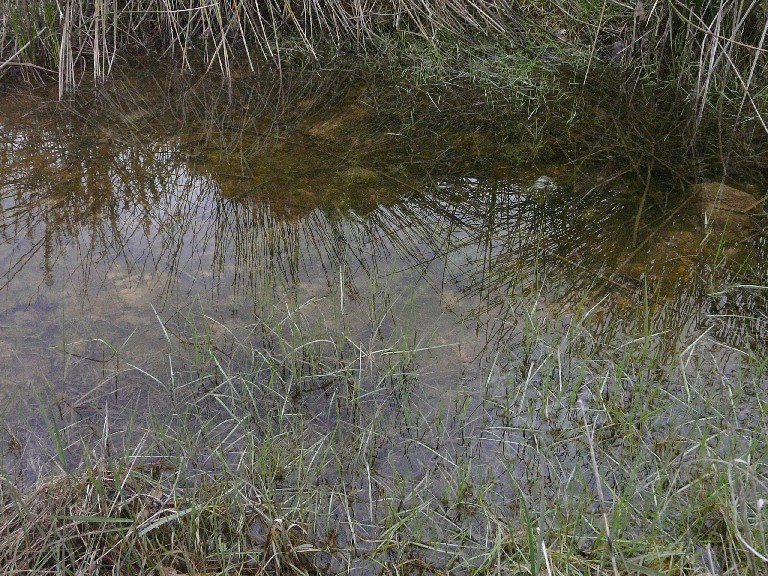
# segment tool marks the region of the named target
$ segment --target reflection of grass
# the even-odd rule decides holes
[[[768,420],[763,400],[766,380],[765,361],[743,351],[726,366],[708,364],[717,347],[703,338],[669,356],[661,352],[659,327],[625,328],[626,341],[593,333],[590,311],[565,322],[540,309],[533,299],[519,305],[525,321],[524,346],[499,347],[480,380],[466,383],[455,370],[455,379],[439,385],[430,376],[435,349],[407,319],[387,336],[361,340],[350,327],[362,320],[343,298],[343,276],[338,289],[325,300],[273,306],[251,327],[187,326],[183,338],[168,330],[172,369],[158,380],[149,415],[134,413],[120,433],[106,412],[92,439],[77,440],[76,427],[69,427],[65,443],[57,431],[54,457],[62,468],[85,447],[86,460],[72,471],[42,478],[32,492],[4,478],[0,519],[0,562],[8,573],[174,573],[336,573],[354,569],[364,573],[593,573],[610,571],[613,563],[625,574],[760,573],[768,550],[764,502],[768,496]],[[371,307],[371,335],[393,310]],[[19,432],[14,436],[17,453],[25,451]]]
[[[153,395],[125,417],[106,411],[94,428],[97,441],[55,417],[49,418],[54,457],[66,474],[44,478],[33,493],[11,480],[1,482],[0,563],[8,571],[163,573],[335,572],[358,567],[362,573],[585,573],[617,567],[627,573],[759,572],[765,544],[766,452],[765,363],[734,330],[726,330],[741,350],[724,353],[704,333],[676,345],[678,334],[694,334],[700,299],[685,298],[685,309],[657,318],[647,306],[639,329],[607,314],[583,313],[604,255],[584,240],[576,215],[595,205],[551,193],[534,199],[515,183],[492,185],[472,177],[367,211],[364,221],[347,222],[310,207],[293,222],[274,215],[275,205],[214,199],[195,176],[174,187],[174,175],[187,174],[176,160],[148,152],[136,165],[164,164],[163,178],[147,181],[131,171],[132,157],[115,156],[123,170],[89,170],[89,183],[111,191],[109,175],[121,177],[114,195],[74,193],[50,207],[48,187],[31,193],[31,230],[58,215],[65,240],[84,226],[97,241],[83,246],[86,262],[105,252],[131,260],[128,238],[161,237],[159,260],[176,265],[183,261],[181,231],[192,230],[193,253],[210,254],[216,265],[199,269],[247,289],[245,298],[258,302],[254,327],[189,324],[187,332],[168,329],[171,368],[166,375],[131,371]],[[437,343],[425,339],[414,310],[403,314],[391,303],[403,294],[374,284],[390,276],[376,269],[391,250],[423,280],[447,282],[465,300],[475,299],[493,318],[485,377],[466,383],[458,355],[431,366]],[[295,303],[281,291],[311,273],[323,296],[328,285],[341,287],[335,297]],[[734,287],[735,296],[716,309],[741,325],[748,300],[742,287]],[[369,185],[375,174],[351,164],[349,187]],[[13,431],[8,447],[23,460],[28,447],[21,431]],[[121,210],[122,188],[136,189],[143,196]],[[608,224],[592,213],[584,226],[603,235]],[[350,302],[368,292],[368,319]],[[363,270],[372,284],[354,287],[353,266]],[[577,295],[558,313],[563,288]],[[370,339],[361,338],[355,322],[368,322]],[[444,274],[426,274],[433,262]],[[101,209],[106,220],[88,218]]]

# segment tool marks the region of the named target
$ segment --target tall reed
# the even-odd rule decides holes
[[[112,68],[118,50],[130,47],[157,48],[180,57],[184,66],[188,65],[191,52],[199,49],[209,67],[217,66],[230,75],[233,58],[245,58],[253,69],[255,57],[280,60],[284,42],[289,38],[297,39],[307,52],[315,54],[319,43],[328,43],[338,48],[351,46],[360,48],[382,33],[393,30],[430,39],[445,31],[454,33],[486,30],[505,31],[508,19],[503,8],[491,3],[483,4],[381,0],[366,3],[339,1],[322,4],[316,1],[291,2],[201,3],[196,0],[132,0],[125,2],[110,0],[1,0],[0,5],[0,54],[4,61],[3,66],[33,67],[57,71],[64,89],[72,89],[73,69],[88,64],[96,81],[103,80]]]
[[[586,65],[585,80],[604,63],[621,63],[639,79],[669,82],[688,95],[695,107],[694,120],[699,123],[708,108],[728,101],[752,116],[765,128],[766,36],[768,32],[768,7],[758,1],[670,0],[666,2],[599,0],[536,2],[466,2],[430,0],[334,0],[322,3],[317,0],[226,3],[191,0],[0,0],[0,74],[15,68],[28,76],[49,70],[58,74],[62,92],[71,90],[84,69],[98,82],[109,76],[119,52],[129,48],[156,49],[179,58],[182,66],[189,66],[192,54],[200,54],[208,68],[217,67],[230,76],[234,63],[246,63],[253,70],[259,58],[279,62],[296,50],[316,57],[324,48],[352,50],[391,49],[393,36],[403,44],[418,38],[436,45],[448,37],[455,52],[457,37],[476,41],[481,37],[497,42],[501,50],[522,48],[536,58],[549,58],[553,44],[566,63]]]

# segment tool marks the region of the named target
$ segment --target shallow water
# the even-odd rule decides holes
[[[590,329],[597,340],[622,343],[663,325],[662,354],[681,354],[692,342],[711,351],[711,363],[725,369],[745,352],[765,356],[768,316],[767,290],[740,286],[766,284],[768,246],[760,228],[741,242],[707,242],[698,211],[679,194],[660,187],[645,210],[636,249],[631,234],[639,201],[636,187],[584,182],[565,166],[508,168],[501,153],[492,162],[474,162],[479,153],[495,158],[487,141],[455,134],[440,139],[453,156],[447,165],[438,150],[424,160],[396,124],[378,114],[365,85],[353,80],[324,93],[294,86],[285,115],[286,95],[262,87],[245,87],[235,101],[205,92],[188,102],[161,82],[127,76],[126,86],[146,88],[122,100],[107,90],[84,96],[85,101],[62,106],[45,90],[3,95],[0,105],[0,397],[5,423],[15,436],[44,434],[49,418],[98,424],[107,405],[112,412],[146,407],[171,375],[195,371],[191,359],[169,368],[172,353],[205,329],[214,343],[269,316],[283,320],[299,309],[310,321],[309,334],[322,334],[336,314],[348,316],[347,329],[372,347],[398,342],[429,351],[420,383],[436,397],[493,380],[499,356],[523,354],[526,325],[540,315],[561,329],[590,311]]]

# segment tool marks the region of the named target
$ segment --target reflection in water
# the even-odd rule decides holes
[[[246,327],[265,317],[302,307],[320,323],[339,304],[360,321],[348,327],[365,339],[391,340],[391,335],[415,330],[434,351],[436,371],[429,385],[437,395],[451,389],[460,378],[478,383],[489,364],[501,371],[505,357],[532,353],[523,342],[526,324],[546,315],[566,325],[590,311],[588,328],[595,347],[664,327],[662,336],[653,342],[661,355],[678,353],[693,342],[711,348],[713,364],[727,364],[743,350],[766,354],[766,289],[740,287],[766,277],[766,241],[759,237],[737,271],[725,265],[712,269],[692,214],[683,212],[663,230],[652,225],[663,220],[661,210],[647,209],[645,234],[655,234],[643,251],[628,261],[637,200],[615,189],[582,192],[569,179],[522,173],[492,178],[481,175],[447,176],[436,180],[390,165],[393,143],[384,147],[384,157],[364,165],[343,155],[350,143],[339,136],[339,123],[361,116],[332,113],[308,129],[264,141],[236,161],[222,159],[203,127],[194,123],[167,136],[137,137],[133,132],[136,115],[123,127],[82,122],[73,115],[55,114],[47,126],[31,128],[17,118],[1,118],[0,172],[0,394],[6,406],[28,406],[19,413],[33,418],[41,410],[40,394],[54,397],[77,420],[102,409],[105,392],[131,408],[140,405],[160,382],[147,376],[167,369],[169,334],[183,344],[189,316],[201,313],[211,319],[212,339],[219,324]]]

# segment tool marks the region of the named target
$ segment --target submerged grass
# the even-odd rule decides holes
[[[343,302],[343,274],[337,292],[328,299],[276,306],[254,325],[236,331],[204,318],[189,324],[183,337],[164,330],[174,353],[168,373],[150,376],[158,384],[143,413],[125,421],[105,410],[90,431],[52,419],[49,427],[61,431],[46,474],[29,490],[6,472],[0,482],[0,561],[5,573],[258,574],[326,574],[356,572],[367,574],[762,574],[768,562],[766,501],[768,497],[768,440],[765,359],[748,351],[725,351],[704,337],[669,354],[663,328],[651,321],[623,342],[592,326],[593,309],[576,313],[565,323],[532,301],[514,303],[524,326],[523,345],[499,349],[490,358],[481,381],[456,379],[444,387],[432,377],[437,347],[406,322],[381,342],[375,335],[392,309],[370,307],[370,340],[355,336],[359,313]]]

